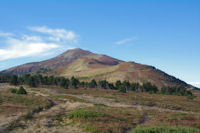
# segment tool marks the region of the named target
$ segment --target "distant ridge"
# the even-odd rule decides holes
[[[51,59],[39,62],[28,63],[1,71],[0,74],[14,74],[21,75],[30,73],[31,74],[37,73],[45,75],[49,75],[69,77],[75,76],[82,80],[92,80],[90,79],[102,80],[104,79],[114,83],[117,80],[127,80],[127,81],[143,83],[148,81],[151,82],[159,87],[168,86],[184,86],[188,88],[196,88],[186,83],[185,82],[167,74],[166,73],[151,66],[141,64],[133,62],[127,62],[123,61],[104,55],[92,53],[92,52],[78,48],[75,49],[72,49],[67,51],[62,54],[55,57]]]

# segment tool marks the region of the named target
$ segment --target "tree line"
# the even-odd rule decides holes
[[[193,96],[192,92],[187,90],[186,88],[182,86],[166,87],[162,87],[160,91],[159,91],[158,87],[150,82],[143,83],[142,85],[136,82],[123,81],[123,82],[119,80],[114,83],[111,83],[105,80],[101,80],[97,82],[95,79],[94,79],[89,82],[81,81],[77,78],[73,77],[70,78],[49,76],[43,76],[39,74],[36,75],[26,74],[22,76],[12,75],[6,75],[0,76],[0,83],[7,82],[8,82],[12,85],[28,85],[31,87],[37,87],[41,85],[52,85],[59,86],[66,89],[71,88],[77,89],[78,88],[97,88],[108,89],[117,90],[120,92],[126,93],[127,91],[142,92],[157,93],[161,94],[174,95],[184,96],[193,97]]]

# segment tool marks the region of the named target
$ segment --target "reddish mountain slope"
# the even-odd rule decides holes
[[[66,52],[54,58],[40,62],[29,63],[5,70],[0,73],[1,74],[16,74],[21,75],[27,73],[38,73],[51,75],[58,76],[70,77],[75,76],[83,80],[90,80],[92,79],[101,80],[105,79],[111,82],[115,82],[117,80],[127,80],[133,82],[138,82],[143,83],[149,81],[160,87],[165,86],[183,85],[188,88],[192,88],[192,86],[187,84],[184,82],[159,70],[151,66],[139,64],[134,62],[126,62],[104,55],[96,54],[80,49],[73,49]]]

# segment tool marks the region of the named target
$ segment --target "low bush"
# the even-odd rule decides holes
[[[101,106],[106,107],[106,105],[101,103],[94,103],[93,105],[96,107],[103,107]]]
[[[121,85],[118,90],[119,92],[126,93],[126,88],[125,87]]]
[[[17,91],[17,89],[11,88],[10,92],[12,93],[16,93]]]
[[[187,90],[188,89],[182,86],[177,86],[171,87],[167,86],[169,87],[162,87],[160,92],[161,94],[174,95],[182,96],[186,96],[190,99],[191,97],[191,99],[195,97],[194,96],[191,91]]]
[[[187,95],[187,99],[193,99],[197,97],[193,95]]]
[[[87,131],[91,132],[92,133],[100,133],[100,131],[97,131],[99,130],[95,127],[91,125],[83,125],[82,127]]]
[[[21,86],[20,86],[18,90],[17,89],[16,94],[27,94],[26,90]]]
[[[26,90],[21,86],[20,85],[19,89],[17,89],[11,88],[10,91],[11,93],[20,94],[27,94]]]
[[[78,109],[80,110],[76,110],[70,113],[68,116],[69,119],[83,119],[84,120],[89,119],[93,119],[97,117],[105,116],[105,114],[101,112],[94,111],[82,109]]]
[[[132,133],[200,133],[200,130],[198,129],[191,128],[181,127],[144,127],[142,128],[138,128],[134,129]]]
[[[33,114],[35,113],[29,112],[24,116],[25,120],[32,119],[33,118]]]

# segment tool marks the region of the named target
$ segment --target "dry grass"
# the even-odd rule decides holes
[[[196,128],[200,128],[200,97],[198,96],[192,100],[185,97],[179,96],[162,95],[158,94],[138,93],[133,92],[123,93],[114,90],[92,89],[94,88],[88,89],[84,88],[78,89],[65,89],[54,87],[43,86],[44,88],[30,88],[25,86],[25,88],[28,92],[28,95],[19,95],[10,93],[8,90],[14,86],[7,86],[4,88],[0,88],[0,133],[4,127],[10,123],[3,123],[7,120],[9,120],[11,124],[13,120],[15,123],[11,126],[9,131],[24,132],[76,132],[80,133],[85,131],[86,132],[98,133],[111,132],[121,133],[130,131],[136,127],[138,128],[152,126],[179,126]],[[49,100],[53,101],[56,105],[49,109],[42,110],[38,107],[44,107],[49,105]],[[29,119],[29,115],[25,115],[26,112],[35,111],[35,113],[30,115],[31,119]],[[71,113],[75,113],[77,117],[69,117]],[[10,119],[12,115],[18,116]],[[18,118],[23,117],[23,120]]]
[[[81,95],[85,94],[96,97],[102,97],[110,99],[113,99],[120,102],[137,105],[151,106],[158,107],[166,109],[181,110],[186,111],[199,112],[200,114],[200,98],[199,96],[192,100],[187,98],[183,96],[163,95],[159,94],[153,94],[136,92],[120,93],[114,90],[96,89],[78,89],[78,91],[73,89],[67,89],[69,90],[64,90],[63,93],[65,93],[77,95]]]
[[[0,132],[12,130],[13,128],[17,126],[22,126],[17,124],[20,119],[27,119],[31,118],[33,114],[43,110],[50,107],[52,103],[46,98],[45,97],[37,96],[31,94],[23,95],[14,94],[10,92],[10,88],[14,88],[14,86],[4,86],[0,88],[1,92],[0,93],[0,102],[1,100],[0,107]]]
[[[153,109],[145,109],[145,111],[149,119],[149,121],[148,121],[143,125],[141,126],[182,126],[186,127],[199,128],[200,130],[200,116],[197,114],[190,114],[177,112],[165,111],[161,111]]]
[[[116,108],[105,106],[92,106],[94,107],[84,108],[86,109],[76,110],[74,111],[68,115],[68,118],[72,119],[74,121],[71,123],[81,123],[82,126],[80,126],[86,130],[91,132],[94,133],[100,132],[98,133],[111,132],[120,133],[129,130],[144,120],[143,115],[137,108]]]

